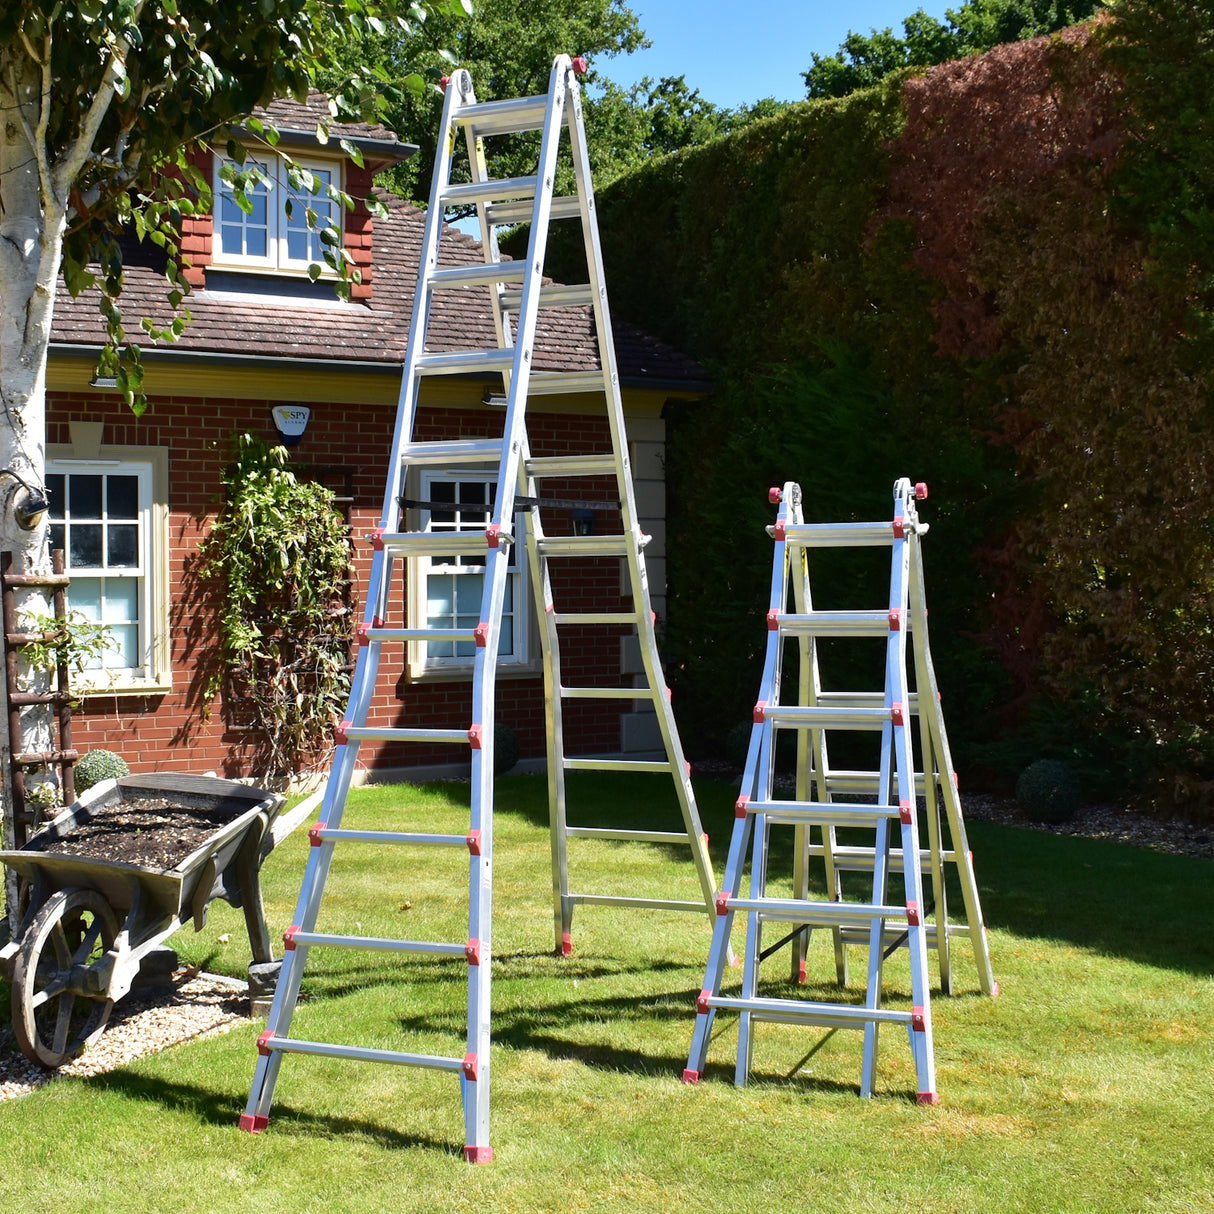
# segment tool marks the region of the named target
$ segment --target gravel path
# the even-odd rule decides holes
[[[62,1075],[88,1077],[108,1072],[144,1056],[188,1040],[199,1039],[225,1033],[250,1021],[247,983],[227,977],[187,970],[175,974],[171,994],[162,988],[133,992],[116,1004],[101,1038],[75,1061],[52,1072],[27,1060],[16,1044],[10,1027],[0,1028],[0,1100],[24,1095]]]

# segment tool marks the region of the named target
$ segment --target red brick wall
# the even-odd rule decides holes
[[[227,776],[245,775],[245,734],[226,727],[221,703],[202,702],[208,660],[216,648],[215,617],[189,576],[191,563],[211,520],[232,434],[246,430],[272,440],[271,401],[154,397],[143,419],[135,418],[111,395],[49,393],[48,443],[70,443],[70,420],[105,421],[104,444],[168,447],[169,483],[172,691],[159,696],[91,697],[73,720],[73,741],[79,750],[102,747],[120,752],[133,770],[215,770]],[[358,620],[371,561],[365,535],[379,523],[395,411],[385,407],[314,406],[307,433],[292,454],[299,463],[349,468],[353,474]],[[371,715],[372,722],[463,729],[470,723],[471,681],[407,683],[402,647],[384,646]],[[562,629],[563,675],[567,685],[620,684],[618,640],[603,629]],[[577,570],[554,567],[554,598],[559,610],[620,610],[619,561],[579,561]],[[519,733],[523,756],[542,755],[546,744],[541,677],[498,679],[497,717]],[[539,414],[532,417],[530,432],[534,455],[610,449],[606,420]],[[619,714],[629,702],[580,702],[567,704],[565,734],[569,754],[619,749]],[[417,438],[500,435],[502,414],[476,410],[423,410],[418,420]],[[465,747],[362,744],[359,757],[369,768],[466,759]],[[614,483],[609,479],[542,485],[544,496],[614,499]],[[568,533],[567,511],[544,512],[543,526],[552,533]],[[403,616],[403,585],[393,589],[392,608],[398,624]],[[618,530],[619,514],[608,511],[597,516],[603,530]]]

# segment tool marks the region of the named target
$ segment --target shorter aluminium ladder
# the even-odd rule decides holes
[[[791,481],[770,493],[780,512],[771,533],[775,542],[765,661],[704,985],[697,999],[697,1017],[684,1081],[695,1083],[702,1076],[715,1013],[724,1010],[740,1013],[735,1082],[744,1086],[751,1070],[755,1021],[863,1030],[864,1042],[860,1094],[870,1097],[874,1087],[879,1027],[887,1023],[906,1027],[916,1071],[918,1103],[937,1103],[927,952],[937,952],[942,991],[953,992],[950,937],[969,936],[983,993],[997,994],[929,647],[919,538],[927,531],[916,510],[927,489],[901,478],[895,483],[893,519],[875,523],[805,524],[800,486]],[[848,984],[847,947],[859,943],[869,950],[864,1003],[764,997],[758,991],[759,962],[791,943],[793,981],[805,982],[807,943],[814,927],[831,932],[838,984]],[[878,610],[814,611],[810,594],[808,553],[811,549],[890,547],[891,563],[888,605]],[[823,690],[818,651],[819,638],[868,638],[885,646],[884,689],[859,693]],[[827,753],[827,734],[869,730],[880,734],[880,763],[877,771],[832,770]],[[794,827],[792,897],[772,897],[766,889],[771,826]],[[900,946],[910,951],[911,1007],[884,1006],[883,963]],[[727,994],[721,990],[734,915],[745,914],[747,927],[741,991]],[[790,797],[776,789],[777,738],[790,731],[796,738],[796,789]],[[944,879],[947,864],[958,874],[967,923],[949,924]],[[872,873],[871,896],[867,903],[843,899],[844,872]],[[822,860],[826,898],[809,898],[810,863]],[[787,935],[765,950],[761,933],[768,922],[786,924]],[[739,895],[749,845],[753,837],[750,897]],[[795,652],[796,696],[783,695],[782,673],[794,669],[789,651]],[[896,906],[889,892],[890,873],[901,874],[906,897]],[[921,848],[917,797],[924,797],[928,847]],[[837,831],[866,832],[866,842],[841,844]],[[916,771],[913,722],[917,719],[922,770]],[[915,689],[908,682],[908,641],[913,649]],[[924,899],[925,878],[933,896],[934,910]],[[894,846],[893,824],[898,826],[900,846]]]

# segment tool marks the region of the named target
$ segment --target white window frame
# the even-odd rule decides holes
[[[139,564],[131,575],[122,569],[106,575],[99,570],[72,570],[69,552],[65,552],[66,573],[80,581],[89,578],[134,576],[138,582],[139,627],[138,662],[130,666],[113,666],[72,676],[72,691],[81,696],[166,693],[172,686],[169,620],[168,452],[166,448],[101,446],[95,455],[80,457],[72,446],[51,445],[47,447],[46,475],[135,475],[139,483],[138,523],[140,530]],[[67,591],[68,611],[73,610],[71,587]]]
[[[498,657],[497,668],[499,676],[534,674],[539,668],[538,644],[533,634],[531,591],[527,559],[520,543],[510,547],[514,562],[509,577],[512,583],[513,609],[511,641],[513,653]],[[452,567],[450,558],[412,557],[408,563],[406,606],[409,627],[425,627],[428,621],[428,587],[430,576],[474,575],[480,567]],[[465,680],[472,678],[474,663],[471,641],[467,643],[468,655],[436,656],[430,654],[430,644],[424,641],[411,641],[408,646],[408,675],[410,679]],[[496,485],[497,471],[466,469],[455,472],[420,469],[410,477],[410,492],[420,501],[433,501],[433,487],[440,483],[477,482],[490,486]],[[431,510],[410,509],[409,530],[432,531]],[[476,512],[477,518],[465,526],[457,528],[482,537],[488,520]],[[478,555],[484,546],[483,538],[479,546],[474,542],[469,545],[469,555]],[[522,517],[516,516],[515,535],[521,535]]]
[[[290,186],[288,166],[279,155],[251,149],[243,167],[226,157],[215,155],[213,169],[212,264],[216,266],[282,272],[307,276],[309,265],[321,265],[323,276],[333,276],[336,272],[325,263],[318,230],[308,232],[306,222],[306,209],[309,205],[319,212],[325,209],[338,230],[342,231],[342,207],[325,193],[302,195]],[[247,194],[265,199],[266,217],[266,251],[265,255],[245,253],[245,239],[240,250],[225,249],[223,213],[226,202],[237,210],[232,186],[222,179],[221,171],[225,165],[247,168],[256,163],[268,180],[253,187]],[[336,160],[291,158],[296,167],[318,175],[327,175],[328,184],[339,190],[342,186],[342,163]],[[302,232],[306,236],[307,255],[301,258],[290,256],[289,235]],[[242,232],[249,228],[249,216],[239,210]],[[292,214],[288,217],[285,206],[289,198],[292,202]]]

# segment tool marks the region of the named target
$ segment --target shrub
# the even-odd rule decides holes
[[[129,768],[125,761],[117,754],[107,750],[100,749],[90,751],[83,756],[75,766],[74,771],[75,788],[78,794],[86,791],[103,780],[123,777],[129,774]]]
[[[1080,792],[1078,782],[1069,764],[1057,759],[1040,759],[1031,764],[1022,771],[1017,781],[1015,793],[1018,804],[1027,816],[1036,821],[1050,823],[1060,823],[1069,820],[1078,808],[1080,801]]]

